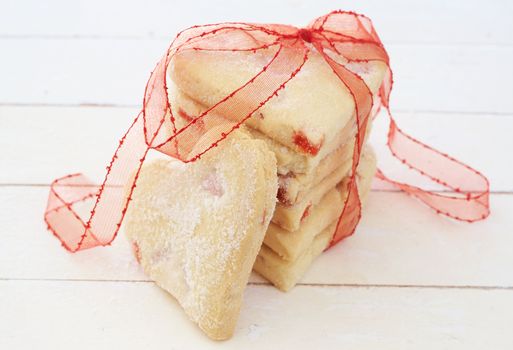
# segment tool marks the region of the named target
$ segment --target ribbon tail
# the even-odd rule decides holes
[[[438,213],[461,221],[472,222],[485,219],[490,214],[489,203],[489,183],[486,177],[476,170],[446,154],[439,151],[423,143],[407,134],[398,127],[387,105],[386,107],[390,120],[387,145],[393,156],[398,159],[406,166],[445,188],[449,192],[433,191],[424,189],[394,180],[386,176],[380,168],[375,176],[381,180],[389,183],[410,195],[419,199]]]
[[[82,174],[72,174],[56,180],[52,184],[44,217],[49,229],[60,241],[66,250],[74,252],[98,246],[108,245],[116,236],[128,206],[127,196],[124,195],[125,184],[130,191],[126,194],[131,194],[135,186],[133,185],[134,177],[133,170],[141,167],[149,148],[144,142],[143,118],[139,115],[120,141],[119,145],[109,166],[103,183],[99,186],[94,184]],[[86,213],[87,221],[80,214],[86,206],[93,209]]]
[[[328,248],[334,245],[344,238],[353,234],[358,224],[361,217],[361,201],[356,179],[357,170],[363,149],[366,131],[371,113],[373,97],[370,91],[363,79],[332,59],[324,52],[322,47],[317,44],[316,48],[330,66],[335,74],[346,87],[353,98],[357,129],[354,142],[354,148],[352,158],[351,174],[349,180],[347,191],[347,197],[344,204],[344,207],[338,221],[337,226]]]

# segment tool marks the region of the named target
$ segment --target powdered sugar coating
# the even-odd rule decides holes
[[[309,53],[309,57],[302,68],[293,79],[258,111],[258,117],[247,119],[247,125],[279,143],[308,157],[313,157],[317,154],[306,153],[294,143],[294,134],[302,133],[309,144],[327,147],[334,143],[338,146],[338,136],[347,124],[351,122],[354,114],[354,100],[348,89],[335,74],[324,58],[314,50]],[[170,64],[168,74],[175,85],[188,96],[206,107],[211,107],[257,74],[268,61],[274,56],[275,50],[269,49],[256,52],[229,52],[187,51],[175,56]],[[379,61],[349,63],[348,67],[359,74],[368,85],[372,93],[376,93],[381,85],[387,66]],[[320,149],[319,154],[327,154]],[[337,60],[341,59],[339,54]]]
[[[241,302],[242,293],[271,216],[261,213],[273,213],[277,188],[276,159],[262,141],[249,139],[236,134],[196,162],[185,164],[169,159],[157,160],[144,167],[131,206],[127,215],[126,230],[128,237],[138,245],[141,255],[141,263],[146,273],[158,284],[176,297],[191,318],[213,338],[225,338],[232,332]],[[262,224],[262,215],[266,218]]]

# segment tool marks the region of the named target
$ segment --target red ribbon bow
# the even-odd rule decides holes
[[[439,213],[455,219],[470,222],[486,218],[489,214],[489,182],[482,174],[457,160],[422,143],[403,132],[392,118],[389,107],[389,97],[393,82],[387,53],[368,18],[352,12],[334,11],[313,21],[308,27],[300,29],[285,25],[263,25],[244,23],[225,23],[191,27],[179,33],[151,75],[146,87],[142,110],[121,139],[109,165],[103,183],[98,187],[79,174],[74,174],[55,180],[51,185],[47,208],[44,216],[49,228],[67,250],[72,252],[97,246],[109,245],[116,237],[124,217],[144,161],[151,148],[187,162],[195,160],[221,141],[281,90],[301,69],[309,57],[311,50],[317,51],[323,58],[354,98],[357,127],[351,176],[348,185],[348,195],[332,240],[332,245],[353,233],[361,216],[360,198],[355,177],[368,121],[372,116],[373,96],[362,78],[348,68],[347,64],[353,62],[382,61],[388,66],[387,74],[379,90],[379,101],[374,101],[387,109],[390,120],[387,144],[393,155],[414,170],[447,188],[451,194],[438,193],[389,179],[378,169],[377,177],[393,184],[407,193],[418,198]],[[166,76],[167,66],[175,55],[187,50],[250,52],[268,50],[274,53],[270,59],[255,76],[186,125],[178,130],[167,95]],[[201,135],[193,125],[198,122],[207,125],[203,132],[215,132],[215,143],[198,148],[197,141]],[[91,200],[93,206],[87,221],[80,218],[74,204]],[[228,116],[230,120],[214,129],[208,127],[219,120],[215,115]],[[131,182],[128,198],[123,192],[123,186]],[[197,153],[185,157],[195,144]]]

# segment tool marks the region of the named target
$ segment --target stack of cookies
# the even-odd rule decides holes
[[[319,54],[312,52],[302,70],[274,97],[255,113],[244,125],[245,133],[256,139],[262,140],[275,155],[277,162],[278,183],[277,204],[254,267],[256,271],[282,290],[289,290],[298,282],[313,261],[328,245],[336,227],[347,196],[347,182],[350,175],[356,130],[355,107],[351,94]],[[234,52],[185,51],[174,57],[169,67],[168,92],[174,116],[179,127],[189,122],[249,80],[269,61],[273,53],[262,50],[256,53]],[[386,67],[382,62],[359,62],[348,66],[363,78],[373,94],[377,92],[383,79]],[[363,199],[368,192],[376,167],[376,160],[370,146],[365,146],[357,173],[359,192]]]

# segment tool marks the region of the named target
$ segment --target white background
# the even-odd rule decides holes
[[[512,349],[513,345],[513,197],[512,160],[513,140],[513,3],[508,1],[338,1],[130,1],[1,1],[0,6],[0,349],[33,348],[71,349],[114,348],[142,349],[257,348],[351,349],[356,348],[471,348]],[[337,8],[361,12],[372,18],[390,55],[396,83],[392,97],[393,112],[405,130],[484,172],[490,178],[492,214],[486,221],[470,225],[444,219],[402,193],[373,191],[356,234],[318,259],[299,285],[287,294],[278,291],[257,276],[252,276],[234,338],[218,344],[207,339],[184,315],[175,301],[148,281],[134,261],[124,237],[119,237],[111,248],[100,248],[72,255],[65,252],[46,229],[42,219],[50,181],[75,170],[100,177],[118,139],[137,112],[149,73],[177,31],[193,24],[228,21],[276,22],[304,25],[315,17]],[[381,165],[391,165],[384,149],[378,144]],[[376,127],[376,137],[384,130],[384,119]]]

